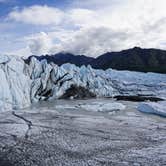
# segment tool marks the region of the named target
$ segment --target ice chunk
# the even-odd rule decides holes
[[[5,62],[0,65],[0,76],[1,80],[0,93],[0,110],[7,109],[19,108],[23,108],[30,105],[31,104],[30,93],[30,88],[31,82],[29,78],[29,77],[24,74],[24,67],[25,63],[24,62],[21,58],[13,56],[0,56],[0,60],[1,62]]]
[[[104,112],[109,112],[123,110],[127,107],[125,105],[117,102],[104,103],[102,102],[94,102],[90,104],[81,104],[77,106],[85,110],[89,111]]]
[[[163,102],[154,103],[156,102],[151,102],[143,103],[139,104],[138,109],[139,111],[147,113],[156,114],[161,116],[166,117],[166,101],[161,101]]]

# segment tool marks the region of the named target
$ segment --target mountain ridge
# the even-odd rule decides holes
[[[33,55],[29,57],[24,61],[28,64],[31,58],[31,57],[35,57],[40,61],[44,59],[46,59],[48,63],[52,62],[60,66],[61,65],[67,63],[75,64],[75,65],[79,66],[86,65],[84,66],[90,65],[94,68],[97,69],[101,69],[105,70],[110,68],[120,70],[138,71],[141,72],[149,72],[166,73],[166,51],[164,50],[157,49],[151,48],[147,49],[143,49],[139,47],[136,47],[125,50],[124,50],[117,52],[108,52],[99,56],[96,58],[90,57],[83,55],[76,55],[69,53],[59,53],[52,55],[47,55],[37,56]]]

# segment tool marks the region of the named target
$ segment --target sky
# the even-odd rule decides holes
[[[69,52],[78,55],[85,55],[95,57],[109,51],[118,51],[134,47],[166,49],[166,0],[39,0],[0,0],[0,54],[14,54],[26,57],[30,55],[35,55],[54,54],[60,52]]]

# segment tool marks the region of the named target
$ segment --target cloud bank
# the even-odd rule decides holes
[[[28,24],[41,25],[52,25],[57,24],[61,22],[63,18],[63,12],[60,10],[56,8],[46,6],[40,6],[36,5],[26,8],[21,9],[23,10],[16,9],[9,14],[9,19]]]
[[[22,9],[17,8],[10,12],[7,17],[8,21],[12,21],[13,23],[22,24],[40,27],[38,32],[25,37],[25,42],[28,46],[32,54],[40,55],[41,54],[56,53],[62,51],[70,52],[76,54],[83,54],[91,56],[97,56],[108,51],[117,51],[136,46],[147,48],[152,47],[166,49],[166,8],[166,0],[160,0],[156,1],[152,0],[105,0],[102,1],[98,0],[92,0],[82,1],[74,0],[69,8],[63,10],[59,8],[45,5],[36,5],[22,8]]]

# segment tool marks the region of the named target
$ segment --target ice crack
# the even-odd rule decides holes
[[[31,121],[29,120],[28,120],[22,116],[17,114],[13,111],[12,114],[16,117],[22,119],[24,122],[25,120],[26,125],[27,123],[28,128],[26,132],[24,137],[27,139],[28,139],[29,135],[29,131],[31,130],[33,125]]]

